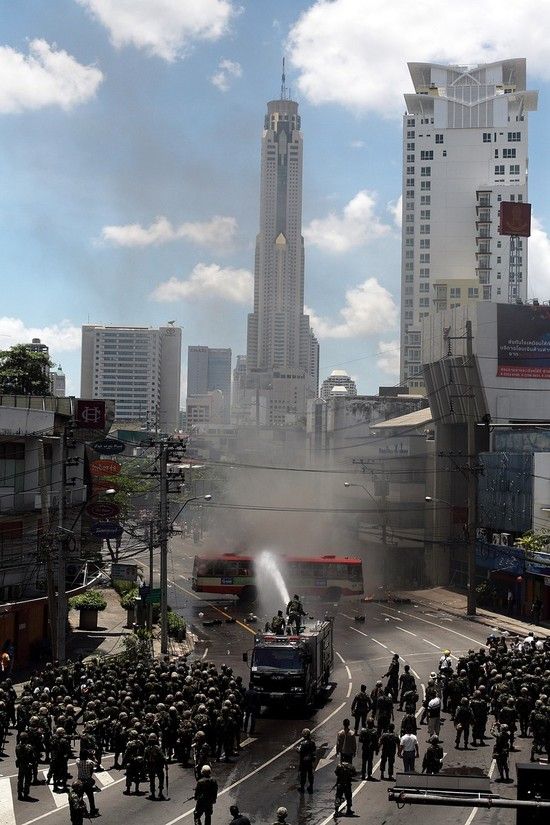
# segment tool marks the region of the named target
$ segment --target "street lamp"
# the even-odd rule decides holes
[[[175,521],[187,505],[192,502],[199,500],[209,501],[213,498],[210,493],[200,497],[196,496],[190,498],[185,501],[173,519],[168,524],[168,520],[163,518],[160,527],[160,614],[161,640],[161,654],[168,654],[168,593],[167,570],[168,542],[168,535]]]
[[[468,526],[470,522],[469,518],[465,525],[465,529],[467,541],[467,554],[468,570],[467,593],[467,604],[466,611],[468,616],[472,616],[476,614],[476,603],[477,599],[476,588],[476,543],[475,536],[469,535]],[[429,496],[425,496],[425,503],[441,503],[453,510],[458,506],[445,500]]]

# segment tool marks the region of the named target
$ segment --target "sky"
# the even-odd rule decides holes
[[[235,356],[246,351],[246,319],[252,303],[254,243],[258,229],[260,141],[267,101],[279,97],[282,55],[286,57],[288,86],[300,107],[304,145],[303,231],[306,245],[305,302],[321,347],[320,380],[336,368],[346,369],[356,380],[361,394],[398,381],[398,321],[400,266],[401,121],[404,108],[403,93],[412,90],[407,60],[468,64],[526,56],[529,88],[539,90],[539,111],[530,115],[530,199],[533,203],[534,229],[529,248],[529,295],[541,299],[550,298],[550,167],[547,160],[550,119],[550,65],[546,33],[550,25],[550,4],[525,0],[502,11],[502,0],[452,2],[395,0],[381,5],[373,0],[127,0],[24,0],[14,3],[0,1],[0,349],[39,336],[67,374],[69,394],[79,394],[81,325],[85,323],[157,325],[173,320],[183,327],[183,389],[184,393],[187,345],[230,346]]]

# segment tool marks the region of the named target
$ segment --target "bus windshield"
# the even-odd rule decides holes
[[[294,648],[271,647],[261,648],[256,648],[253,653],[252,670],[262,668],[273,668],[287,671],[292,670],[303,670],[303,658],[299,651]]]

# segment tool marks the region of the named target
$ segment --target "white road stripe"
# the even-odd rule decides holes
[[[349,682],[348,684],[348,688],[346,696],[346,698],[349,698],[351,694],[352,690],[352,682]]]
[[[11,787],[11,783],[9,777],[0,778],[0,808],[2,825],[15,825],[16,822]]]
[[[457,631],[453,630],[450,628],[434,622],[429,621],[414,614],[411,614],[400,610],[398,611],[393,608],[388,608],[386,609],[394,610],[402,615],[407,616],[418,621],[437,627],[445,631],[445,632],[453,634],[472,642],[479,646],[485,646],[485,642],[475,639]]]
[[[386,617],[391,619],[395,621],[402,622],[402,619],[401,619],[397,617],[389,615],[391,614],[383,613],[382,611],[382,615],[386,616]]]
[[[52,783],[47,785],[47,786],[54,800],[56,808],[64,807],[67,803],[68,798],[66,793],[62,792],[54,792]],[[41,771],[41,773],[46,780],[48,771],[46,770]]]
[[[370,637],[372,640],[374,642],[382,647],[387,650],[388,648],[388,646],[382,643],[373,637]]]
[[[205,659],[208,653],[209,648],[207,647],[206,647],[204,652],[200,659],[204,660]]]
[[[345,667],[348,677],[348,678],[350,682],[352,681],[352,677],[350,669],[348,665],[346,663]]]
[[[396,626],[395,629],[399,630],[408,634],[409,635],[413,636],[417,636],[418,635],[414,633],[399,626]]]
[[[337,651],[335,651],[336,656],[339,658],[343,665],[344,664],[345,666],[345,661],[341,654]]]
[[[422,641],[435,648],[439,650],[441,650],[440,646],[434,643],[429,640],[423,638]]]
[[[107,771],[101,771],[94,774],[94,779],[95,777],[96,782],[104,787],[107,787],[111,785],[115,782],[115,778]]]
[[[470,825],[477,814],[478,808],[473,808],[468,817],[464,825]],[[492,778],[496,765],[496,760],[492,760],[489,772],[489,778]]]
[[[240,747],[242,748],[247,746],[257,740],[257,737],[254,737],[250,736],[240,743]]]

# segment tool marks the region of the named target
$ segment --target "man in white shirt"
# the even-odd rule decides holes
[[[405,734],[401,737],[399,747],[399,754],[403,760],[404,769],[405,773],[410,773],[415,771],[415,760],[419,755],[418,740],[415,734],[409,733],[410,734]]]

